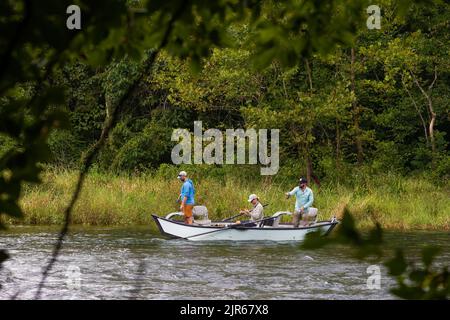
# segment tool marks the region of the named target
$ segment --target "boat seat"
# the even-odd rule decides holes
[[[271,226],[274,227],[279,227],[279,224],[283,215],[292,215],[292,213],[288,211],[279,211],[275,213],[271,216],[274,218]]]
[[[310,223],[316,223],[318,218],[318,209],[313,207],[310,207],[309,210],[309,212],[303,216],[303,219],[305,219]]]
[[[201,220],[194,220],[194,224],[201,225],[211,225],[212,221],[211,223],[211,220],[207,219],[203,219]]]
[[[274,218],[272,223],[272,227],[279,227],[279,224],[281,219],[281,215],[278,216]]]
[[[206,206],[200,205],[196,205],[198,206],[194,206],[192,212],[193,212],[194,224],[201,225],[211,225],[211,220],[208,219],[208,211]]]
[[[208,219],[208,210],[206,206],[200,205],[196,205],[198,206],[194,206],[192,210],[194,218],[195,219]]]
[[[316,222],[317,224],[318,216],[318,209],[316,208],[310,207],[308,213],[303,214],[302,218],[299,223],[299,226],[302,227],[310,226],[315,224]]]

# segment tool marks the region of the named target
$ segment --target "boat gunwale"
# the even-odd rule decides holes
[[[324,220],[326,221],[319,221],[313,226],[307,226],[294,228],[278,227],[272,227],[268,228],[260,227],[245,227],[245,226],[237,228],[231,228],[229,229],[246,230],[286,230],[290,231],[295,230],[303,230],[321,227],[331,225],[336,225],[340,222],[336,221],[330,221]],[[157,223],[158,227],[162,233],[167,234],[162,228],[162,227],[157,219],[160,219],[169,222],[187,227],[195,228],[208,229],[214,229],[221,230],[227,227],[219,227],[199,225],[189,225],[182,222],[177,221],[164,218],[165,217],[160,217],[152,213],[152,217],[153,217]],[[217,222],[210,222],[213,223],[219,223],[223,221],[219,221]],[[316,225],[319,223],[325,223],[320,225]]]

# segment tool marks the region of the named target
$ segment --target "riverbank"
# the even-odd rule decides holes
[[[360,186],[351,187],[340,185],[322,184],[320,189],[313,185],[315,196],[314,206],[319,208],[319,219],[328,219],[334,214],[340,217],[346,205],[357,219],[358,227],[365,228],[373,225],[373,220],[379,221],[383,228],[395,230],[450,230],[450,199],[448,187],[436,186],[424,179],[402,178],[386,176]],[[81,196],[76,205],[72,218],[72,224],[99,225],[150,225],[155,228],[150,214],[164,215],[170,212],[178,211],[178,205],[175,201],[180,189],[180,183],[175,179],[168,179],[157,175],[121,176],[94,172],[88,175]],[[242,208],[248,207],[246,200],[250,193],[257,193],[263,203],[269,203],[265,214],[271,214],[276,211],[293,209],[294,199],[285,200],[284,193],[295,185],[295,181],[281,184],[263,180],[246,184],[236,178],[231,177],[224,180],[212,178],[199,179],[196,185],[197,203],[208,206],[211,219],[220,219],[234,215]],[[47,170],[43,175],[43,183],[39,185],[30,185],[26,186],[20,203],[25,213],[24,218],[19,220],[5,219],[6,224],[43,225],[61,224],[63,220],[63,211],[69,200],[74,188],[77,176],[76,170]]]

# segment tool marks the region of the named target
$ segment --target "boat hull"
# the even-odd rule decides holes
[[[152,215],[162,234],[174,238],[181,238],[193,241],[303,241],[307,233],[320,230],[324,234],[329,234],[338,222],[336,221],[326,221],[317,223],[313,226],[296,228],[290,227],[241,227],[237,228],[191,225],[187,225],[183,223]]]

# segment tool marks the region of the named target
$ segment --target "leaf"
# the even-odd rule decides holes
[[[325,238],[323,233],[319,230],[317,231],[307,233],[305,239],[301,245],[301,248],[306,249],[315,249],[320,248],[324,246],[329,243],[330,243],[330,239],[329,238]]]
[[[401,249],[397,249],[394,258],[391,259],[384,263],[384,264],[388,269],[389,274],[395,276],[399,276],[403,274],[406,270],[408,265],[404,257],[403,251]]]
[[[342,238],[343,242],[348,242],[353,243],[356,245],[361,245],[362,243],[362,239],[360,234],[356,228],[355,220],[349,211],[347,207],[345,208],[344,209],[344,213],[343,217],[339,231],[339,234]]]
[[[390,292],[399,297],[404,299],[415,300],[420,299],[424,296],[424,292],[421,288],[415,287],[409,287],[403,284],[402,283],[399,287],[391,289]]]
[[[2,264],[2,263],[8,259],[9,259],[9,255],[6,250],[0,250],[0,269]]]
[[[432,246],[426,246],[422,251],[422,261],[427,268],[429,268],[431,265],[435,257],[441,250],[440,248]]]
[[[367,242],[372,245],[379,245],[383,243],[383,231],[380,224],[378,223],[377,222],[375,228],[371,229],[369,233],[369,236]]]
[[[413,281],[419,284],[421,284],[426,278],[428,274],[426,271],[422,270],[414,270],[409,274],[409,278]]]
[[[10,200],[4,201],[0,200],[0,213],[4,213],[8,215],[13,217],[18,218],[22,217],[22,211],[18,204],[15,202]]]

